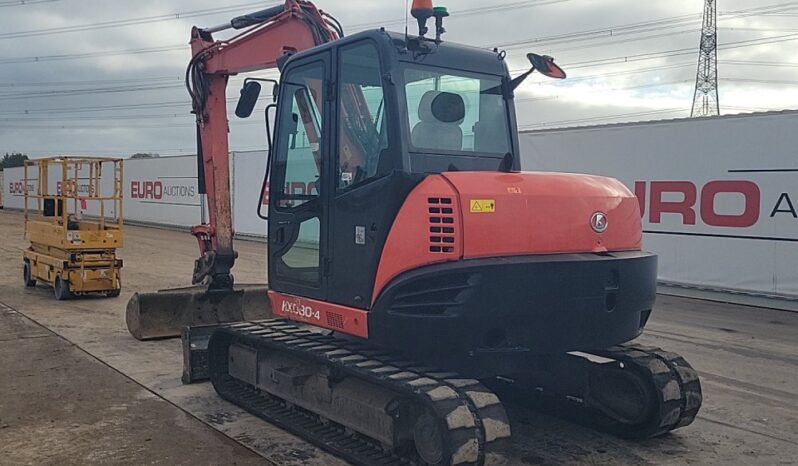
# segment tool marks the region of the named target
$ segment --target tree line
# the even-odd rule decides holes
[[[24,161],[28,160],[28,156],[24,154],[20,153],[6,153],[0,160],[0,172],[7,168],[19,167],[24,165]]]

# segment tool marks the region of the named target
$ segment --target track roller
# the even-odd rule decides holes
[[[208,343],[208,362],[211,381],[221,396],[260,417],[291,431],[355,464],[372,465],[426,464],[431,465],[497,465],[505,463],[499,447],[510,434],[509,422],[497,396],[476,380],[418,365],[360,343],[312,332],[282,320],[274,319],[229,325],[215,330]]]

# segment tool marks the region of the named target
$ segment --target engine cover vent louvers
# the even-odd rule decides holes
[[[455,213],[452,198],[448,197],[428,197],[429,229],[429,240],[430,242],[429,251],[433,253],[448,254],[455,254]]]
[[[467,299],[479,277],[469,274],[455,274],[453,275],[446,275],[432,279],[415,280],[402,286],[393,294],[389,312],[396,314],[429,315],[446,315],[457,311]]]

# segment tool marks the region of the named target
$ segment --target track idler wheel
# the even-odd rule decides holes
[[[587,401],[590,406],[597,409],[607,416],[623,424],[630,425],[636,425],[645,421],[649,413],[655,406],[657,401],[650,383],[643,374],[638,374],[633,370],[625,369],[623,363],[619,363],[618,367],[597,369],[589,378],[587,390]]]
[[[674,429],[688,425],[693,421],[701,405],[702,395],[700,383],[696,372],[685,359],[678,355],[655,348],[631,346],[615,347],[597,354],[615,359],[613,363],[596,365],[591,368],[586,389],[585,404],[607,417],[609,421],[609,430],[621,437],[633,439],[643,439],[662,435]]]

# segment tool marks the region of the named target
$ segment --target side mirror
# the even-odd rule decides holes
[[[528,53],[527,57],[534,68],[543,75],[551,78],[560,79],[566,78],[566,74],[564,70],[554,63],[554,59],[550,56],[534,54],[535,53]]]
[[[261,89],[260,83],[256,81],[245,81],[240,93],[239,101],[235,110],[235,114],[240,118],[246,118],[250,116],[253,111],[259,96]]]

